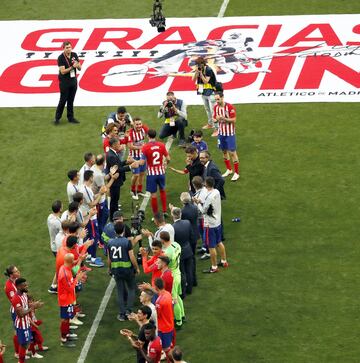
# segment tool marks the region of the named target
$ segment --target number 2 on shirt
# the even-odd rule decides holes
[[[160,163],[160,153],[158,151],[154,151],[153,154],[153,165],[159,165]]]

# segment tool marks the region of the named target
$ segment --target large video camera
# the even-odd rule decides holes
[[[130,227],[131,235],[134,237],[141,235],[142,223],[145,219],[145,212],[144,210],[140,210],[138,205],[136,205],[135,210],[134,210],[130,220]],[[138,264],[142,264],[142,257],[140,253],[141,252],[138,252],[137,256],[137,260]],[[140,239],[138,243],[139,247],[139,251],[142,245],[142,240]]]
[[[153,13],[149,21],[152,27],[157,27],[158,32],[163,32],[165,31],[166,23],[166,19],[162,11],[162,6],[161,1],[163,0],[154,0],[153,9]]]

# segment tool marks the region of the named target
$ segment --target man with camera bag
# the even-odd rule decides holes
[[[204,238],[206,246],[208,247],[210,252],[211,266],[210,268],[203,271],[205,273],[214,273],[218,272],[218,266],[226,268],[229,266],[226,257],[226,252],[225,247],[222,241],[221,209],[221,199],[220,192],[214,188],[215,182],[213,177],[206,177],[205,182],[205,186],[208,192],[204,201],[196,197],[192,200],[197,204],[199,211],[204,215]],[[218,249],[222,260],[217,264],[217,254],[216,249]]]
[[[188,123],[187,120],[187,115],[186,106],[183,100],[177,99],[172,91],[168,91],[166,95],[166,99],[163,103],[158,113],[158,118],[165,117],[165,122],[160,131],[159,138],[163,139],[171,135],[175,138],[178,131],[179,133],[179,146],[185,144],[185,134],[184,130]]]
[[[207,63],[206,59],[202,57],[198,57],[195,61],[195,71],[192,77],[196,84],[197,94],[202,96],[204,106],[207,116],[208,120],[207,124],[203,126],[203,129],[211,129],[215,127],[216,131],[211,135],[215,137],[218,133],[217,130],[218,126],[213,121],[213,111],[215,103],[214,94],[216,87],[216,76],[214,72],[211,67],[206,64]]]

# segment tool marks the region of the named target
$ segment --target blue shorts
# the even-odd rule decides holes
[[[161,175],[147,175],[146,184],[146,191],[150,192],[151,193],[156,193],[157,191],[157,186],[159,186],[160,190],[166,189],[165,188],[165,175],[163,174]]]
[[[158,336],[160,337],[162,344],[162,348],[165,349],[169,348],[171,347],[174,335],[174,332],[172,331],[168,333],[163,333],[160,331],[158,331]]]
[[[218,135],[218,146],[220,150],[225,151],[235,151],[236,149],[236,136],[234,135],[228,136]]]
[[[19,345],[24,346],[31,342],[32,336],[31,330],[29,327],[28,329],[16,328],[16,334],[18,339]]]
[[[141,174],[139,173],[144,173],[146,170],[146,161],[144,165],[141,165],[137,168],[132,169],[132,173],[136,175]],[[140,157],[134,157],[135,162],[136,161],[141,160],[143,159]]]
[[[204,227],[204,240],[206,245],[210,248],[215,248],[221,241],[222,243],[222,227],[220,224],[218,227],[212,228],[208,227]]]
[[[74,316],[74,306],[72,303],[71,305],[65,306],[61,306],[60,309],[60,318],[63,319],[72,319]]]

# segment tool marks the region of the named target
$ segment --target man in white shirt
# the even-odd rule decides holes
[[[106,186],[102,186],[99,191],[99,193],[95,195],[92,189],[93,180],[93,176],[94,172],[92,170],[88,170],[84,172],[84,184],[80,187],[80,192],[83,193],[84,202],[81,206],[83,215],[85,216],[89,214],[91,209],[97,206],[101,199],[105,194],[107,190]],[[101,260],[101,258],[97,258],[96,255],[97,245],[100,239],[98,227],[97,215],[95,214],[91,216],[86,228],[87,230],[87,235],[86,240],[94,240],[94,243],[88,248],[88,252],[91,256],[90,261],[90,266],[97,267],[103,267],[104,264]]]
[[[205,186],[208,192],[203,202],[198,198],[194,197],[193,199],[204,217],[204,230],[205,242],[209,249],[210,253],[211,265],[210,269],[204,270],[203,273],[214,273],[218,272],[218,266],[226,268],[229,266],[226,259],[226,253],[224,244],[222,242],[221,210],[221,197],[219,191],[214,188],[215,183],[214,178],[208,176],[205,180]],[[217,254],[216,249],[218,249],[221,257],[221,261],[218,265],[217,261]]]
[[[71,203],[73,200],[73,195],[78,192],[79,192],[79,177],[80,179],[79,173],[77,170],[73,169],[74,170],[70,170],[67,175],[70,180],[67,185],[67,194],[69,203]]]
[[[84,164],[79,171],[80,181],[79,179],[79,183],[81,186],[84,182],[84,174],[86,170],[91,170],[92,167],[95,163],[95,156],[93,153],[89,152],[88,152],[84,154],[84,159],[85,163]]]
[[[57,249],[55,241],[56,236],[61,229],[61,222],[60,217],[62,210],[62,203],[60,200],[56,200],[52,205],[52,213],[48,216],[47,220],[47,224],[49,233],[50,241],[50,246],[51,250],[55,257],[57,253]],[[51,285],[49,289],[48,290],[49,293],[55,294],[57,293],[56,274],[55,274]]]
[[[148,239],[150,248],[152,247],[152,243],[154,239],[160,240],[160,232],[165,231],[169,233],[170,235],[170,241],[174,243],[174,238],[175,234],[174,227],[170,224],[165,222],[164,214],[160,212],[159,212],[154,215],[154,222],[155,224],[158,228],[156,232],[154,233],[150,232],[147,228],[142,230],[142,234],[146,236]]]

